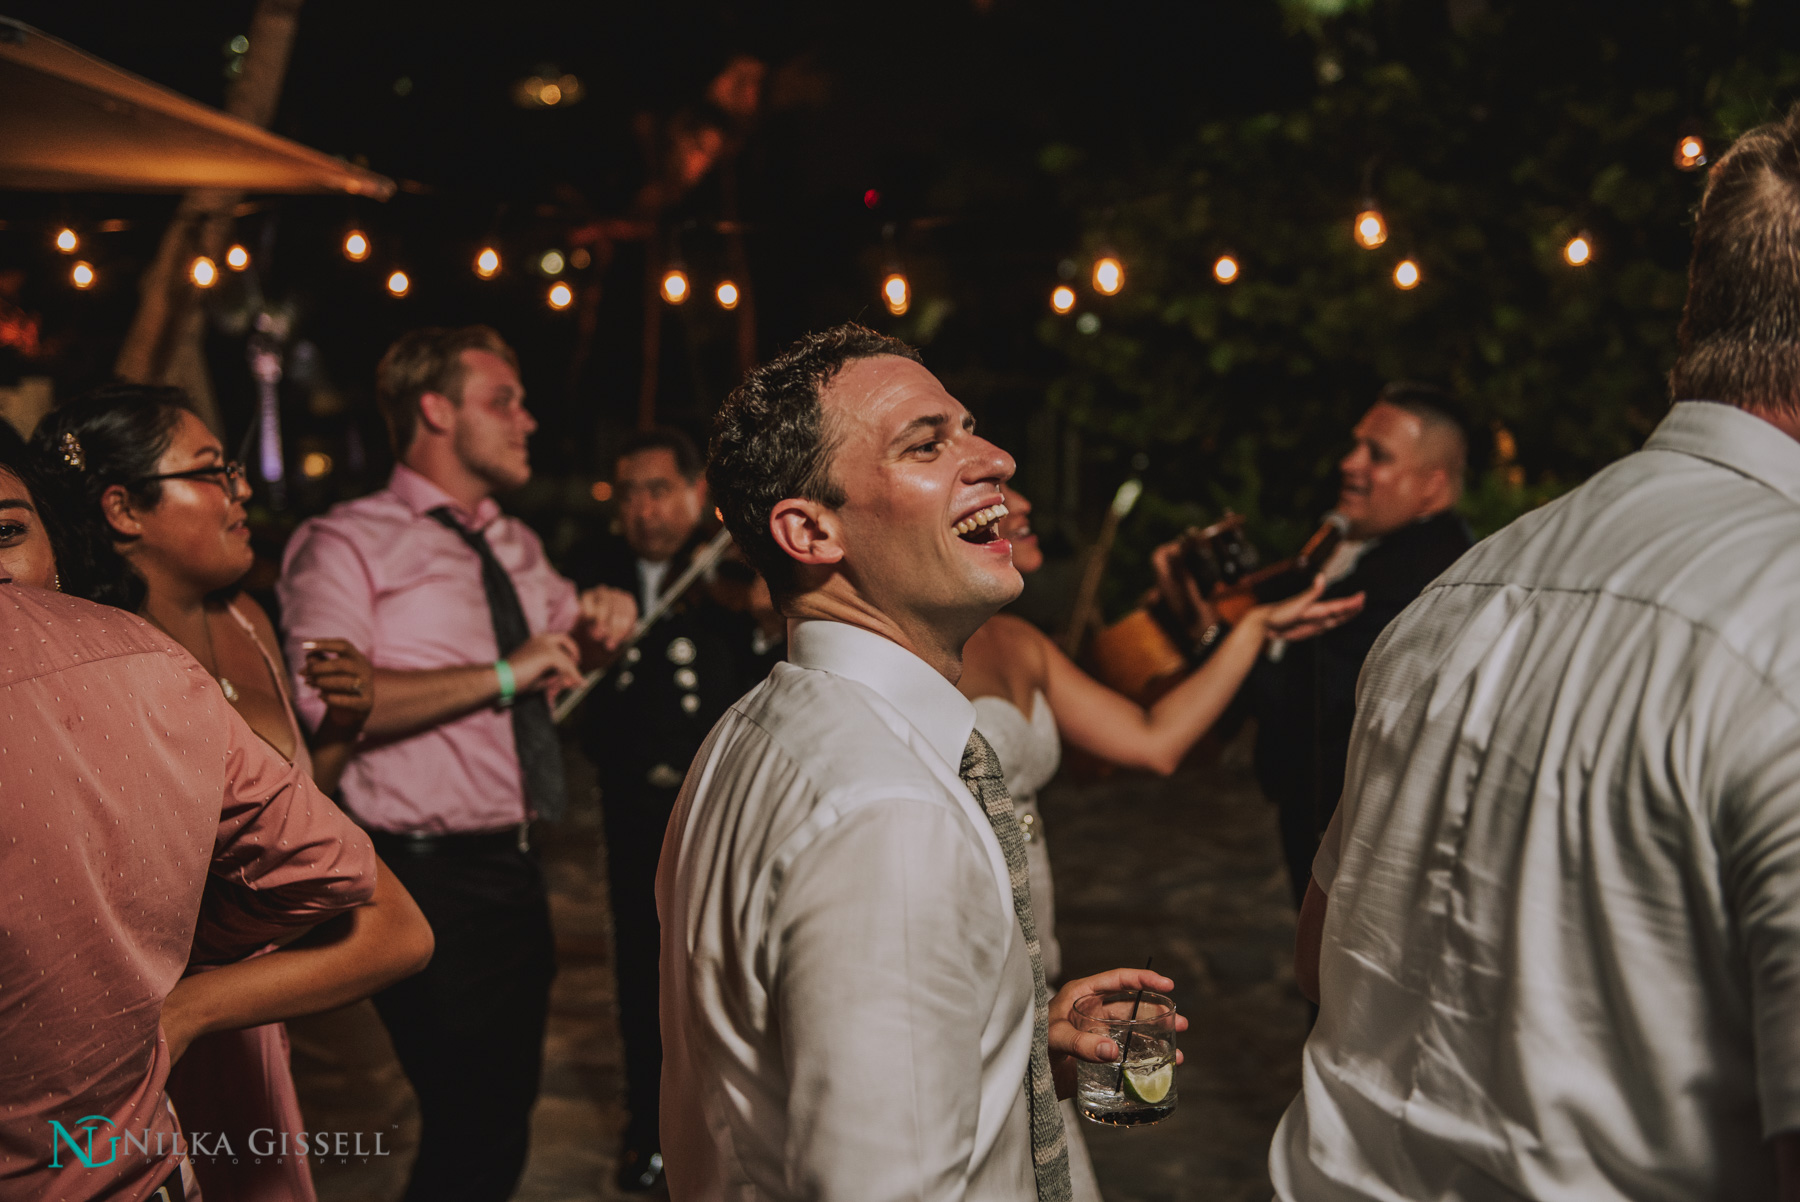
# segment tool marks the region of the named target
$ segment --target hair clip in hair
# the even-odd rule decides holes
[[[85,470],[85,454],[78,438],[72,431],[66,431],[60,436],[59,445],[62,460],[70,467],[77,471]]]

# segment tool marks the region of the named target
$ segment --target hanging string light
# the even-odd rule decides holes
[[[1571,238],[1563,248],[1563,257],[1570,266],[1582,266],[1591,261],[1593,250],[1590,239],[1584,232]]]
[[[1124,269],[1120,260],[1110,254],[1096,259],[1093,269],[1092,277],[1094,289],[1103,295],[1110,296],[1117,294],[1123,288],[1124,278]]]
[[[1072,310],[1076,302],[1076,294],[1072,288],[1066,285],[1059,285],[1053,289],[1050,302],[1053,310],[1059,314],[1067,314]]]
[[[553,249],[546,251],[539,259],[539,269],[544,275],[553,277],[562,273],[567,265],[565,257],[559,250]]]
[[[234,271],[244,271],[250,263],[250,255],[246,248],[240,244],[234,244],[228,250],[225,257],[227,265]]]
[[[218,274],[216,265],[210,257],[202,255],[195,258],[190,265],[189,277],[193,284],[200,288],[210,288],[217,282]]]
[[[897,271],[891,273],[883,280],[882,291],[887,308],[892,315],[898,316],[906,314],[910,305],[910,285],[905,275]]]
[[[79,238],[75,231],[68,227],[62,227],[55,236],[54,243],[58,250],[65,254],[72,254],[79,248]]]
[[[1373,200],[1365,201],[1363,209],[1356,216],[1353,228],[1354,237],[1358,245],[1365,249],[1374,249],[1386,243],[1388,235],[1385,219]]]
[[[388,277],[386,281],[386,287],[390,294],[396,297],[406,296],[410,288],[410,279],[404,271],[396,269]]]
[[[1401,261],[1394,269],[1393,277],[1395,285],[1402,290],[1410,290],[1414,288],[1421,282],[1422,276],[1419,266],[1414,260],[1409,258]]]
[[[74,287],[80,290],[90,289],[95,283],[97,278],[95,270],[90,263],[83,261],[77,261],[72,266],[70,278]]]
[[[569,307],[574,299],[573,291],[568,284],[560,281],[550,287],[547,296],[548,303],[553,310],[561,311]]]
[[[501,261],[498,251],[493,246],[488,246],[481,249],[475,259],[474,268],[476,274],[483,279],[491,279],[500,271]]]
[[[1240,265],[1232,254],[1223,254],[1218,257],[1213,265],[1213,275],[1220,284],[1229,284],[1235,281],[1240,272]]]
[[[733,310],[738,306],[740,299],[740,292],[736,284],[730,280],[725,280],[720,282],[715,290],[715,297],[720,307],[726,310]]]
[[[353,229],[346,234],[342,246],[343,252],[346,258],[353,262],[362,262],[368,258],[371,250],[370,242],[366,234],[357,229]]]
[[[686,272],[677,266],[668,269],[663,276],[661,284],[661,293],[666,302],[673,305],[680,305],[688,299],[691,289],[690,282]]]
[[[1673,155],[1674,163],[1677,168],[1686,171],[1696,170],[1706,165],[1708,161],[1704,139],[1696,133],[1687,133],[1679,137]]]

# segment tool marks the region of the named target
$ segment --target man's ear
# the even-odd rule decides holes
[[[844,550],[835,511],[819,502],[789,497],[777,503],[772,509],[769,521],[771,535],[779,548],[789,557],[799,563],[813,565],[830,565],[842,561]]]
[[[431,390],[421,394],[418,402],[421,424],[435,434],[449,433],[454,427],[459,405],[446,395]]]
[[[100,499],[100,507],[114,533],[129,538],[141,537],[143,530],[137,508],[127,489],[120,485],[112,485],[105,490]]]

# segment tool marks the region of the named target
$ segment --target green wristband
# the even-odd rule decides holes
[[[505,658],[495,662],[494,670],[498,678],[500,688],[499,703],[502,706],[510,705],[516,696],[517,686],[515,674],[509,662]]]

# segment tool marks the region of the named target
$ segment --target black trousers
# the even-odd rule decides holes
[[[543,875],[535,855],[511,847],[458,850],[453,840],[425,850],[377,837],[377,850],[415,899],[433,928],[437,947],[428,968],[373,998],[421,1106],[421,1141],[405,1197],[408,1202],[505,1202],[520,1179],[529,1147],[530,1115],[539,1088],[550,986],[555,972],[554,947]]]
[[[659,1150],[658,1123],[662,1053],[659,1006],[660,933],[654,894],[656,873],[668,820],[679,789],[661,789],[644,784],[629,790],[611,786],[602,790],[608,860],[609,888],[613,914],[618,1007],[624,1054],[628,1119],[624,1142],[630,1148]]]

